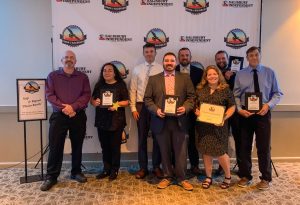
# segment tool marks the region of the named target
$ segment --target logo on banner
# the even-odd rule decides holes
[[[34,81],[29,81],[29,83],[28,81],[24,87],[25,92],[27,92],[31,94],[38,92],[40,89],[40,88],[39,84]]]
[[[226,46],[236,49],[238,49],[242,47],[247,46],[247,42],[249,41],[249,36],[248,38],[246,34],[243,30],[236,28],[232,30],[226,35],[228,36],[224,38],[224,42],[226,42]]]
[[[164,31],[158,28],[153,28],[155,29],[151,29],[147,34],[145,38],[144,36],[144,42],[154,44],[156,48],[159,48],[166,47],[168,42],[169,42],[169,37],[167,37]]]
[[[98,39],[101,41],[119,42],[125,42],[132,41],[132,38],[128,37],[125,35],[114,35],[104,34],[100,34]]]
[[[83,32],[81,28],[75,25],[70,25],[64,29],[62,33],[61,35],[60,33],[60,39],[62,39],[62,43],[72,47],[76,47],[85,43],[85,41],[87,38],[87,37]]]
[[[169,0],[141,0],[141,5],[147,5],[160,7],[164,7],[173,6],[173,3],[169,2]]]
[[[128,0],[102,0],[102,4],[104,5],[104,9],[105,9],[109,11],[114,13],[118,13],[126,10],[129,3]]]
[[[207,43],[211,41],[211,39],[210,39],[205,36],[180,36],[180,42],[184,42],[197,43]]]
[[[191,65],[194,66],[199,69],[204,70],[204,66],[199,62],[195,61],[193,61],[192,60]]]
[[[111,63],[116,66],[120,73],[122,78],[124,79],[127,78],[128,73],[129,75],[129,70],[127,69],[126,68],[124,64],[122,62],[118,61],[112,61],[109,63]]]
[[[79,4],[90,3],[90,0],[57,0],[55,1],[61,3],[62,2],[75,4]]]
[[[184,2],[184,6],[186,11],[196,15],[207,11],[207,9],[209,6],[209,2],[208,2],[205,0],[186,0],[186,2]]]
[[[253,7],[253,4],[249,4],[248,1],[223,1],[223,7],[227,7],[240,8],[246,8]]]

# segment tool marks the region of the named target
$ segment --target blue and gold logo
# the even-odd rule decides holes
[[[60,33],[60,39],[62,39],[62,43],[72,47],[76,47],[85,43],[85,41],[87,38],[87,37],[83,32],[81,28],[76,25],[70,25],[64,29],[62,33],[61,35]]]
[[[249,41],[249,36],[248,38],[246,34],[243,30],[236,28],[232,30],[226,35],[228,36],[224,38],[224,42],[226,43],[226,46],[236,49],[243,48],[241,47],[247,46],[247,42]]]
[[[118,13],[126,10],[128,5],[129,5],[129,4],[128,0],[102,0],[102,4],[104,5],[104,9],[108,10],[109,11],[114,13]]]
[[[111,63],[116,66],[120,73],[122,78],[124,79],[127,78],[128,73],[129,75],[129,70],[127,69],[126,68],[124,64],[122,62],[118,61],[112,61],[109,63]]]
[[[164,47],[166,47],[168,42],[169,42],[169,37],[167,37],[164,31],[158,28],[153,28],[155,29],[151,29],[147,34],[145,38],[144,36],[144,41],[145,43],[149,43],[154,44],[157,49]]]
[[[186,11],[196,15],[207,11],[207,9],[209,6],[209,2],[208,2],[205,0],[186,0],[186,2],[184,2],[184,6]]]
[[[27,92],[32,94],[38,92],[40,90],[40,86],[34,81],[29,81],[29,83],[28,81],[24,87],[25,92]]]

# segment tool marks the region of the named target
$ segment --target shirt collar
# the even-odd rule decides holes
[[[70,75],[69,75],[66,73],[64,71],[62,67],[60,67],[59,70],[59,74],[67,76],[75,76],[79,75],[79,71],[78,71],[75,69],[73,73]]]
[[[256,72],[261,72],[262,68],[261,64],[259,64],[255,67],[257,68],[254,68],[249,65],[250,72],[253,72],[253,69],[256,69],[258,71]]]
[[[157,63],[155,61],[150,64],[149,63],[145,61],[145,66],[148,67],[150,65],[155,66]]]
[[[185,67],[180,64],[179,63],[180,67],[180,70],[182,70],[183,68],[187,68],[185,69],[190,70],[190,64]]]
[[[167,76],[171,76],[169,75],[174,76],[175,76],[175,70],[170,74],[169,74],[164,71],[164,76],[166,77]]]

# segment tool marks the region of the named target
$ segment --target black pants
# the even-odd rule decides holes
[[[138,135],[138,160],[140,168],[143,169],[147,170],[148,168],[148,159],[147,142],[148,134],[150,127],[150,122],[151,116],[150,112],[146,108],[144,103],[137,103],[136,106],[139,113],[139,120],[137,121]],[[152,162],[153,168],[157,168],[160,167],[161,161],[161,156],[159,148],[156,137],[152,132],[153,141]]]
[[[195,130],[196,116],[193,114],[195,113],[190,112],[188,115],[189,123],[188,121],[189,125],[188,134],[189,134],[188,145],[188,155],[190,163],[192,168],[194,167],[198,167],[199,163],[199,153],[196,146],[195,134]]]
[[[240,125],[240,117],[238,113],[236,112],[228,119],[228,124],[230,129],[231,127],[231,130],[235,143],[236,160],[238,167],[240,167],[241,159],[240,153],[241,151],[241,142]]]
[[[161,132],[157,136],[161,154],[163,171],[166,178],[171,178],[176,177],[179,182],[185,180],[185,177],[187,165],[187,145],[188,135],[183,131],[179,127],[177,118],[167,117],[165,119],[164,126]],[[176,163],[174,169],[172,165],[172,150],[174,155]],[[175,172],[175,177],[174,175]]]
[[[109,172],[107,173],[114,172],[118,172],[118,171],[120,167],[120,163],[121,151],[120,152],[121,147],[121,143],[122,133],[123,129],[119,129],[115,131],[111,131],[103,130],[98,128],[98,135],[102,150],[104,169],[104,171]]]
[[[270,153],[271,131],[271,115],[270,110],[265,116],[253,115],[248,118],[245,118],[240,115],[241,136],[241,161],[239,169],[240,173],[240,177],[245,177],[251,180],[252,179],[251,170],[252,167],[251,154],[254,132],[256,136],[256,142],[259,170],[263,176],[259,177],[267,181],[272,181],[272,176],[271,157]]]
[[[49,120],[50,125],[49,130],[49,152],[47,168],[47,172],[46,179],[57,179],[60,173],[63,159],[63,153],[66,135],[68,130],[71,143],[72,151],[72,167],[71,174],[73,175],[81,173],[82,151],[82,147],[86,131],[86,122],[87,118],[85,112],[86,111],[79,111],[75,116],[71,118],[68,116],[60,112],[56,112],[52,114]]]

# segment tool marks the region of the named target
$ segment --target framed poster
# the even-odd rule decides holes
[[[18,122],[25,121],[46,120],[47,118],[47,103],[45,95],[45,89],[46,79],[18,79],[16,80],[17,84],[17,99],[18,117]]]

